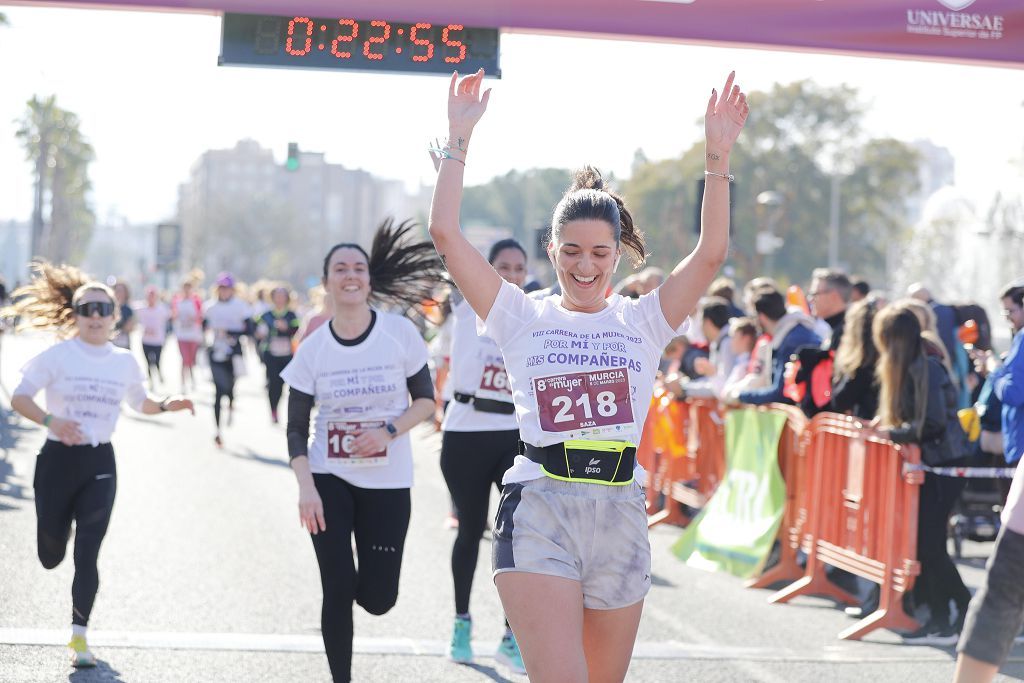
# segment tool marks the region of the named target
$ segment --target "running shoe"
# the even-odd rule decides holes
[[[71,665],[77,668],[87,668],[96,666],[96,658],[88,648],[86,640],[83,636],[73,636],[67,647],[71,650]]]
[[[523,662],[520,650],[514,636],[510,635],[506,635],[502,640],[500,645],[495,655],[495,659],[497,663],[506,667],[514,674],[525,675],[527,672]]]
[[[220,434],[217,434],[214,439],[214,442],[217,447],[220,448],[223,446],[223,442],[221,437]]]
[[[939,623],[930,620],[916,631],[902,636],[903,643],[910,645],[925,645],[950,647],[956,645],[959,639],[959,633],[954,625]]]
[[[471,645],[471,634],[472,624],[471,620],[456,616],[454,624],[452,637],[448,655],[449,660],[459,663],[471,663],[474,657]]]

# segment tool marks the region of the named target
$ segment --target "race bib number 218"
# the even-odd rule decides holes
[[[601,429],[628,425],[632,429],[634,420],[630,396],[630,388],[627,367],[599,371],[570,373],[534,378],[533,383],[538,405],[538,411],[541,429],[548,432],[571,432],[588,428],[598,428],[598,432],[608,433],[615,430]]]

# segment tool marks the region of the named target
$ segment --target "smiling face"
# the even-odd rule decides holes
[[[359,250],[347,247],[342,247],[335,250],[329,258],[324,284],[326,291],[336,305],[366,305],[371,292],[369,271],[367,259]]]
[[[602,310],[605,306],[605,294],[608,290],[618,262],[620,250],[615,240],[612,226],[606,221],[594,219],[568,221],[560,229],[556,240],[549,245],[549,254],[562,290],[563,306],[569,310],[592,313]]]
[[[86,343],[94,345],[102,345],[108,342],[111,337],[115,323],[115,318],[113,313],[107,316],[100,316],[97,312],[88,317],[76,314],[76,327],[79,338]],[[113,303],[111,299],[104,291],[98,290],[86,290],[78,300],[78,304],[94,302],[106,302]]]
[[[503,249],[496,255],[492,264],[495,269],[503,279],[515,285],[520,288],[524,286],[527,274],[527,263],[525,254],[519,249],[512,247]]]

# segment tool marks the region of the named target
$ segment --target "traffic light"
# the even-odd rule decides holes
[[[300,165],[298,144],[294,142],[288,143],[288,148],[286,164],[286,169],[289,171],[294,171],[298,170]]]

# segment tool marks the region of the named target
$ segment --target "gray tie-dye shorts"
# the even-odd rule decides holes
[[[610,486],[557,480],[545,476],[534,480],[504,485],[495,523],[492,548],[492,568],[494,576],[506,572],[527,572],[567,578],[581,583],[584,607],[592,609],[616,609],[635,604],[646,596],[651,584],[651,560],[644,492],[636,481],[624,486]]]

